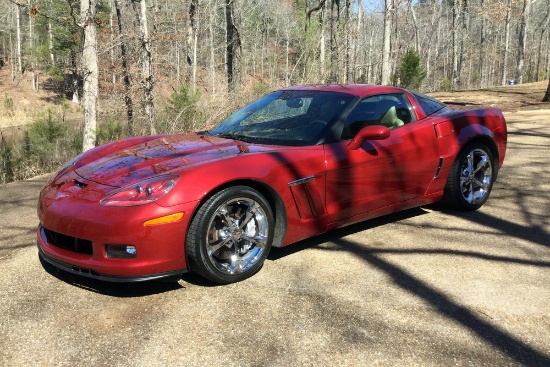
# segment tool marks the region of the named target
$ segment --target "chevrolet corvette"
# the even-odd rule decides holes
[[[419,93],[393,87],[366,85],[307,85],[287,88],[273,92],[237,111],[211,130],[182,134],[135,137],[109,143],[83,153],[57,172],[41,190],[38,206],[37,244],[40,258],[62,270],[102,280],[125,282],[177,277],[189,270],[215,283],[227,284],[244,280],[259,271],[272,247],[282,247],[333,229],[397,211],[439,202],[459,210],[476,210],[486,202],[505,158],[507,135],[506,122],[500,110],[492,108],[460,108],[443,103]]]

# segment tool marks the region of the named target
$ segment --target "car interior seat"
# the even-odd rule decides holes
[[[387,127],[391,129],[404,125],[404,122],[397,117],[396,108],[395,106],[391,106],[386,112],[381,119],[379,123],[380,124]]]

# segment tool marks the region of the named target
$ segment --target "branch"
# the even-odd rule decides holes
[[[326,0],[320,0],[319,4],[315,7],[311,8],[309,7],[310,3],[309,0],[306,0],[306,18],[309,23],[311,16],[314,12],[321,10],[324,7]]]
[[[41,11],[36,3],[32,4],[24,4],[19,0],[6,0],[6,1],[15,5],[21,8],[27,9],[30,16],[34,18],[37,16],[41,16],[55,23],[64,27],[65,23],[63,18],[56,18],[45,13]],[[72,18],[75,25],[80,26],[77,20],[74,15],[74,10],[70,4],[68,0],[67,1],[67,5],[69,6],[71,18]]]

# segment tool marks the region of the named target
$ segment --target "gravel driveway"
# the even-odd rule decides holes
[[[459,213],[432,206],[416,209],[355,225],[282,249],[273,249],[263,269],[248,281],[226,286],[211,286],[190,274],[177,283],[107,284],[60,273],[39,264],[34,238],[37,221],[35,207],[39,190],[46,177],[0,186],[0,366],[301,366],[550,366],[550,110],[506,114],[510,132],[508,155],[489,202],[477,212]]]

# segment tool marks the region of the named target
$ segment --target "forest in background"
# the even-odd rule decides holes
[[[53,89],[60,95],[59,104],[65,106],[71,101],[82,107],[82,122],[71,128],[51,112],[40,115],[37,131],[30,130],[19,145],[8,146],[2,139],[2,181],[25,177],[31,165],[45,164],[33,149],[46,141],[60,142],[72,149],[55,149],[63,153],[50,164],[54,166],[76,152],[106,141],[133,135],[195,130],[212,124],[234,109],[271,90],[290,85],[317,83],[361,83],[386,84],[418,89],[424,92],[458,90],[547,80],[550,74],[550,0],[247,0],[37,0],[0,0],[0,67],[9,68],[13,84],[29,81],[28,90]],[[2,98],[5,111],[16,102],[6,95]]]

